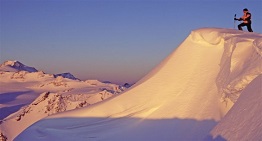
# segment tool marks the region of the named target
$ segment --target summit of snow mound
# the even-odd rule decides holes
[[[18,61],[14,60],[16,61],[6,61],[2,64],[0,66],[0,71],[6,71],[15,72],[22,71],[33,72],[37,72],[38,70],[32,67],[27,66]]]
[[[65,112],[51,116],[38,122],[25,130],[15,139],[20,140],[70,140],[74,139],[81,140],[91,139],[98,140],[185,140],[204,140],[212,128],[225,116],[228,111],[234,104],[242,90],[255,78],[262,73],[261,43],[262,35],[254,33],[248,33],[230,29],[208,28],[202,28],[191,32],[191,33],[178,48],[157,66],[147,75],[138,82],[131,88],[122,94],[86,108]]]

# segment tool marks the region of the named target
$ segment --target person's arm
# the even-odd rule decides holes
[[[234,18],[234,20],[242,21],[244,19],[242,18]]]
[[[245,17],[244,16],[243,20],[247,20],[250,19],[251,14],[249,13],[247,13]]]

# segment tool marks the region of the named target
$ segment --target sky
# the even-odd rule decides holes
[[[243,14],[242,10],[247,7],[252,15],[252,27],[255,32],[262,34],[262,0],[249,0],[247,1],[237,0],[132,0],[0,0],[0,64],[7,60],[17,60],[29,66],[32,66],[47,73],[55,74],[57,73],[70,72],[76,77],[83,80],[92,79],[97,79],[101,81],[109,81],[120,84],[126,83],[134,83],[140,79],[156,66],[179,46],[192,30],[205,27],[231,28],[237,27],[238,21],[234,23],[233,17],[236,13],[238,18]]]

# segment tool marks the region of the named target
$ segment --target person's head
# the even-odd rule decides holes
[[[242,12],[247,13],[248,11],[248,9],[246,8],[242,10],[244,11]]]

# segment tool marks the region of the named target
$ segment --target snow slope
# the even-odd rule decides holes
[[[5,136],[8,140],[12,140],[25,129],[32,124],[40,119],[55,113],[61,112],[78,108],[84,107],[101,101],[121,92],[125,89],[121,86],[114,84],[109,84],[103,83],[97,80],[89,80],[83,81],[64,78],[65,76],[55,76],[51,74],[46,74],[40,71],[24,71],[21,66],[19,69],[12,70],[0,71],[0,134]],[[7,66],[6,62],[10,63],[14,61],[7,61],[1,66]],[[17,63],[17,61],[13,63]]]
[[[53,115],[39,121],[28,128],[19,135],[15,140],[104,140],[111,141],[120,140],[202,140],[206,138],[213,127],[222,119],[237,100],[242,90],[255,78],[261,73],[262,53],[261,49],[262,35],[260,34],[243,32],[231,29],[207,28],[194,30],[174,52],[169,55],[166,59],[147,75],[127,91],[122,94],[85,108],[69,111]]]
[[[249,84],[243,91],[237,102],[236,102],[234,106],[215,128],[211,132],[215,139],[218,135],[222,137],[228,141],[238,141],[242,140],[249,141],[257,141],[262,140],[262,102],[261,104],[262,98],[262,75],[258,77]]]

